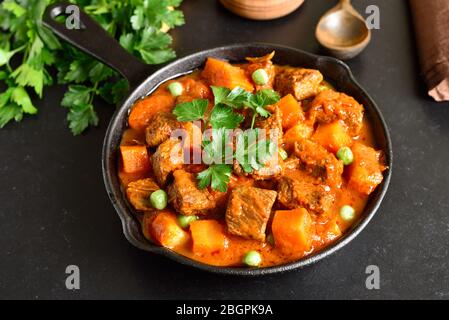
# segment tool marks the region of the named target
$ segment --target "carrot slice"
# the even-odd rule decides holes
[[[227,239],[224,233],[224,228],[218,221],[214,220],[198,220],[190,223],[190,228],[193,241],[193,252],[198,255],[207,254],[211,254],[225,249],[227,245]]]
[[[154,115],[158,112],[171,112],[175,104],[175,98],[170,95],[166,94],[156,94],[137,101],[131,110],[128,120],[129,126],[134,129],[141,130],[145,129],[148,125]]]
[[[248,78],[244,70],[225,61],[220,60],[212,58],[208,58],[204,69],[201,75],[208,81],[210,85],[226,87],[230,89],[234,89],[236,87],[240,87],[250,92],[254,91],[254,87]]]
[[[302,122],[300,122],[288,130],[284,135],[283,140],[285,147],[285,149],[290,150],[292,150],[294,146],[295,142],[296,142],[303,139],[309,139],[313,132],[313,128],[309,126]]]
[[[176,215],[172,212],[168,210],[158,213],[157,215],[151,222],[150,226],[150,230],[151,238],[155,240],[158,243],[167,248],[174,249],[172,248],[178,247],[185,244],[190,239],[189,234],[180,227],[177,221]]]
[[[305,117],[302,109],[300,103],[290,94],[288,94],[279,101],[278,105],[282,112],[282,125],[284,130],[291,128],[299,122],[304,121]]]
[[[281,211],[276,211],[272,224],[272,230],[276,246],[277,247],[284,252],[290,254],[304,253],[310,251],[312,247],[312,237],[315,232],[315,230],[311,216],[306,209],[300,207],[300,209]]]
[[[150,161],[146,146],[120,146],[120,150],[122,158],[123,164],[123,171],[126,173],[137,173],[144,172],[150,169]]]
[[[352,144],[352,140],[347,132],[347,128],[345,124],[341,121],[337,121],[329,124],[321,124],[317,129],[312,138],[315,141],[324,147],[329,151],[335,153],[342,147],[350,147]]]

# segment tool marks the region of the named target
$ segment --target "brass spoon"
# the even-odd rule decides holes
[[[316,37],[320,44],[330,52],[334,56],[343,60],[347,60],[356,56],[364,50],[371,40],[371,31],[367,26],[365,20],[353,7],[350,0],[340,0],[339,4],[327,12],[320,20],[316,28]]]

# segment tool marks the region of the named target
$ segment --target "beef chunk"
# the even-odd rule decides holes
[[[169,139],[173,131],[182,127],[181,123],[177,121],[175,116],[171,113],[163,112],[158,112],[152,117],[151,121],[147,127],[145,131],[146,143],[151,147],[155,147],[159,145],[168,139]]]
[[[279,145],[282,145],[283,139],[282,115],[282,112],[278,106],[271,106],[266,109],[271,112],[271,116],[265,119],[260,117],[256,122],[254,127],[265,130],[265,135],[264,137],[271,140]]]
[[[333,154],[328,152],[324,147],[312,141],[306,139],[302,139],[295,143],[295,149],[294,153],[300,160],[302,167],[316,178],[317,178],[323,183],[333,186],[340,186],[342,182],[342,176],[344,167],[342,161],[338,160]]]
[[[169,139],[162,143],[157,149],[152,158],[153,171],[156,179],[161,186],[165,186],[170,174],[176,170],[182,168],[184,163],[183,154],[183,150],[180,142],[176,139]]]
[[[332,90],[325,90],[318,94],[312,102],[307,115],[309,119],[312,123],[331,123],[338,120],[342,120],[348,128],[349,135],[357,136],[362,128],[364,111],[363,106],[358,103],[355,99],[343,93],[339,93]]]
[[[154,210],[150,203],[149,198],[152,192],[160,189],[158,185],[157,185],[152,178],[143,179],[139,180],[129,183],[126,189],[127,198],[132,205],[136,210],[143,211],[150,211]]]
[[[204,215],[216,207],[216,197],[210,193],[207,189],[201,190],[197,187],[197,181],[194,174],[182,170],[178,170],[173,173],[174,180],[168,189],[168,199],[175,209],[175,210],[184,215]]]
[[[275,79],[275,90],[281,93],[282,97],[291,93],[298,101],[310,98],[314,96],[318,93],[320,85],[323,80],[323,76],[318,70],[314,70],[301,68],[286,68],[280,70]]]
[[[270,89],[273,87],[275,76],[275,68],[271,60],[275,53],[273,52],[261,57],[248,57],[245,59],[249,62],[246,68],[247,74],[250,79],[253,73],[254,72],[259,69],[265,70],[268,76],[268,80],[267,84],[261,86],[259,85],[255,85],[257,91],[264,89]]]
[[[271,213],[271,209],[276,199],[277,193],[274,191],[245,186],[234,188],[230,197],[226,213],[226,222],[230,233],[244,238],[257,240],[261,241],[265,241],[265,232],[267,223]]]
[[[286,175],[281,178],[278,184],[278,201],[288,209],[294,209],[304,207],[310,211],[320,214],[328,213],[335,200],[335,195],[330,187],[322,184],[319,180],[315,178],[305,171],[297,171],[295,172],[289,172],[288,176]]]
[[[284,167],[282,158],[276,153],[272,158],[267,161],[261,169],[255,170],[251,173],[246,173],[237,161],[234,161],[233,167],[234,173],[240,176],[252,177],[254,179],[258,181],[281,177]]]

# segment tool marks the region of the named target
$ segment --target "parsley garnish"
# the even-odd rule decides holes
[[[255,129],[253,130],[248,130],[242,133],[237,136],[236,157],[237,161],[246,173],[251,173],[255,170],[258,170],[264,167],[265,163],[274,155],[277,149],[277,145],[269,140],[263,139],[259,139],[259,129]]]
[[[254,94],[238,87],[232,90],[224,87],[211,86],[214,97],[214,106],[209,113],[208,108],[208,100],[198,99],[186,103],[178,104],[173,111],[179,121],[194,121],[199,120],[203,121],[205,130],[211,125],[212,131],[212,137],[204,139],[203,144],[204,155],[203,160],[209,167],[197,175],[199,189],[203,189],[210,186],[215,190],[225,192],[232,172],[232,162],[235,158],[245,172],[250,173],[263,167],[276,151],[277,145],[269,140],[259,140],[259,130],[249,130],[237,136],[237,150],[240,154],[235,154],[229,145],[229,135],[226,129],[236,129],[244,120],[244,116],[233,110],[249,109],[253,111],[251,129],[253,129],[256,116],[269,117],[270,113],[265,107],[277,103],[281,97],[273,90],[262,90]]]
[[[197,179],[199,180],[198,185],[199,189],[203,189],[211,185],[212,189],[217,190],[221,192],[226,192],[228,183],[229,183],[232,171],[232,166],[224,164],[213,164],[207,169],[203,171],[198,174]]]
[[[94,108],[93,102],[96,97],[100,97],[112,104],[120,103],[128,90],[126,81],[120,78],[118,74],[107,66],[88,56],[66,43],[60,42],[56,36],[42,24],[42,15],[47,5],[54,3],[57,0],[4,0],[0,5],[0,81],[7,88],[0,95],[0,128],[12,120],[20,121],[24,114],[34,114],[38,111],[30,98],[31,92],[34,91],[38,97],[42,97],[45,87],[52,84],[54,80],[49,71],[49,67],[55,67],[58,73],[57,77],[58,83],[67,84],[68,88],[61,103],[68,111],[67,119],[72,133],[76,135],[82,133],[89,125],[98,125],[98,118]],[[103,26],[126,50],[150,64],[163,63],[174,58],[176,53],[170,48],[173,39],[167,33],[171,28],[185,24],[182,12],[176,9],[181,4],[182,0],[148,0],[144,1],[124,0],[74,0],[70,2],[80,5],[83,10]]]
[[[179,104],[176,107],[173,111],[173,114],[177,116],[178,121],[184,122],[188,121],[192,121],[201,120],[206,121],[205,116],[208,104],[209,103],[207,99],[197,99],[190,102]]]

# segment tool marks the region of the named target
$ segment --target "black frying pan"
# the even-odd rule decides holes
[[[124,235],[133,245],[143,250],[163,255],[183,264],[207,271],[223,274],[251,276],[278,273],[300,268],[321,260],[345,246],[363,230],[377,211],[389,185],[392,167],[392,146],[386,124],[376,104],[363,88],[356,82],[348,66],[337,59],[319,56],[295,49],[278,45],[257,43],[229,45],[199,52],[177,60],[157,70],[143,63],[127,52],[94,21],[81,11],[80,15],[82,28],[78,30],[68,30],[65,25],[54,21],[56,17],[64,14],[68,4],[53,4],[46,10],[43,21],[45,25],[63,39],[120,72],[130,83],[131,93],[114,114],[107,131],[104,141],[102,156],[103,177],[108,195],[122,222]],[[160,83],[201,67],[208,56],[241,63],[246,56],[261,56],[273,51],[277,51],[273,62],[280,65],[298,66],[320,70],[324,75],[339,91],[347,93],[363,104],[366,110],[366,115],[372,123],[378,148],[384,151],[389,169],[385,172],[383,182],[370,197],[364,213],[358,222],[340,239],[335,243],[319,252],[293,263],[273,267],[252,269],[247,268],[215,267],[192,260],[167,249],[153,244],[146,240],[141,232],[140,224],[121,189],[117,169],[117,152],[123,132],[127,127],[127,117],[134,102],[152,92]]]

